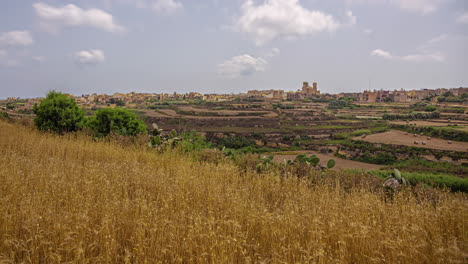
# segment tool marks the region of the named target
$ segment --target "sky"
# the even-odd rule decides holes
[[[278,89],[293,91],[301,88],[303,81],[316,82],[323,93],[357,92],[367,89],[407,89],[468,87],[468,0],[72,0],[68,1],[58,0],[0,0],[0,98],[15,97],[27,98],[42,97],[49,91],[54,90],[77,95],[95,93],[137,92],[160,93],[241,93],[249,90]]]

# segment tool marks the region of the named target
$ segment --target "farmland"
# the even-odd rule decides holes
[[[466,257],[466,224],[468,180],[467,134],[462,128],[467,120],[466,113],[427,119],[438,114],[412,113],[410,104],[354,105],[343,109],[321,102],[187,102],[177,101],[135,105],[126,109],[88,109],[84,118],[89,127],[70,133],[51,134],[32,126],[32,113],[2,112],[0,123],[0,179],[2,183],[0,203],[0,262],[64,263],[69,262],[114,263],[118,262],[141,263],[230,263],[259,262],[276,263],[307,262],[328,263],[336,260],[346,263],[426,263],[428,259],[435,262],[463,262]],[[115,112],[140,120],[142,134],[93,134],[96,115]],[[382,184],[399,169],[405,180],[400,188],[390,192]],[[425,120],[392,120],[407,116]],[[126,128],[116,132],[127,133],[133,131]],[[390,112],[392,121],[384,119]],[[400,228],[392,228],[396,222]]]
[[[149,129],[154,124],[161,128],[164,135],[175,129],[179,134],[194,132],[203,137],[213,148],[224,149],[232,153],[252,153],[266,155],[275,154],[275,161],[293,160],[294,156],[283,153],[327,155],[321,160],[337,159],[336,169],[353,169],[360,168],[370,170],[390,169],[402,163],[406,164],[405,170],[413,171],[417,168],[421,172],[430,174],[440,170],[441,163],[446,162],[457,166],[456,176],[468,175],[468,130],[468,115],[464,106],[459,104],[439,104],[427,102],[407,103],[374,103],[352,102],[344,107],[333,106],[330,100],[279,101],[235,99],[234,100],[217,102],[182,100],[151,101],[127,106],[143,120]],[[17,118],[21,117],[21,113],[10,112],[10,116]],[[425,163],[427,167],[409,165]],[[88,109],[90,115],[96,110]],[[30,119],[32,115],[22,115]],[[413,163],[404,163],[408,160]]]
[[[384,1],[246,0],[225,1],[151,0],[128,0],[44,1],[0,1],[0,264],[114,264],[289,264],[397,264],[468,263],[468,30],[468,0],[388,0]]]
[[[437,149],[444,150],[453,151],[468,152],[468,142],[451,141],[450,144],[447,140],[443,140],[435,138],[427,137],[423,135],[404,133],[406,132],[393,130],[386,132],[370,135],[361,140],[363,140],[374,143],[379,143],[400,145],[413,146],[418,146],[420,145],[425,148]],[[354,139],[362,139],[358,137]],[[425,143],[425,145],[421,144]]]
[[[468,116],[460,106],[441,105],[431,108],[424,104],[396,103],[386,103],[376,104],[356,103],[346,108],[330,108],[327,102],[284,102],[278,103],[265,101],[249,102],[240,100],[235,102],[212,102],[192,104],[173,102],[169,104],[157,104],[151,107],[156,110],[137,110],[148,124],[156,123],[165,130],[189,131],[193,130],[202,134],[209,141],[221,146],[225,146],[226,139],[235,137],[245,143],[235,147],[259,153],[274,153],[280,155],[278,151],[293,151],[297,153],[307,153],[313,151],[340,158],[342,162],[338,167],[342,169],[344,164],[349,164],[348,169],[360,166],[343,160],[361,162],[378,165],[389,165],[396,164],[401,160],[422,158],[436,162],[440,160],[462,164],[468,162],[467,149],[468,134],[466,130]],[[382,117],[391,113],[395,115],[405,116],[415,111],[419,114],[415,118],[426,116],[424,109],[433,111],[435,107],[440,111],[440,118],[420,120],[383,120]],[[370,144],[364,150],[362,144],[357,144],[362,139]],[[377,169],[369,165],[360,164],[362,168]],[[403,147],[416,149],[414,155]],[[388,146],[384,148],[379,144],[384,144]],[[412,135],[417,133],[417,139]],[[390,145],[395,145],[394,151]],[[284,159],[278,156],[277,160]]]
[[[281,263],[305,262],[328,263],[335,261],[343,263],[427,263],[428,258],[433,262],[462,263],[466,257],[466,215],[468,211],[465,194],[457,194],[419,187],[400,193],[388,201],[381,187],[382,181],[364,173],[309,171],[306,178],[280,177],[274,170],[260,174],[236,161],[224,158],[207,160],[207,156],[194,152],[186,153],[177,150],[158,152],[133,144],[127,145],[115,140],[96,141],[84,134],[52,135],[19,125],[0,121],[0,181],[0,261],[7,263],[62,263],[66,262],[105,263],[129,262],[134,263],[239,263],[256,262]]]

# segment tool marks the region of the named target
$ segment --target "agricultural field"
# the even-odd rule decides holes
[[[450,141],[434,138],[429,137],[419,134],[410,134],[407,132],[393,130],[384,132],[367,136],[365,138],[361,137],[353,138],[357,140],[362,140],[373,143],[379,143],[399,145],[414,146],[420,146],[426,148],[453,151],[468,152],[468,142]]]
[[[457,166],[455,176],[468,175],[468,120],[467,107],[462,104],[436,104],[428,102],[406,103],[364,103],[348,101],[344,105],[336,104],[329,100],[289,101],[240,100],[217,102],[191,101],[155,101],[126,105],[144,121],[150,132],[153,124],[157,125],[164,135],[175,129],[179,134],[194,132],[200,135],[214,148],[224,149],[230,153],[245,153],[265,154],[274,153],[276,161],[292,160],[293,156],[280,153],[310,154],[325,155],[324,159],[334,158],[337,162],[335,169],[352,169],[361,168],[371,171],[388,169],[410,160],[419,165],[421,160],[429,162],[426,167],[409,165],[403,169],[411,171],[418,170],[430,174],[434,171],[441,171],[439,164],[446,162]],[[17,113],[10,111],[10,116],[16,118],[33,118],[32,114]],[[91,115],[97,110],[87,109],[87,115]]]
[[[405,120],[396,120],[390,121],[382,120],[383,116],[388,113],[404,115],[410,111],[419,111],[428,107],[414,106],[412,110],[410,103],[357,104],[353,107],[340,109],[330,109],[327,103],[301,102],[284,102],[280,103],[264,102],[230,102],[210,103],[194,105],[181,104],[157,105],[155,110],[138,110],[145,116],[147,124],[156,123],[162,128],[169,131],[173,129],[184,131],[194,130],[201,133],[211,140],[218,141],[226,137],[238,136],[252,139],[257,147],[282,148],[282,149],[298,147],[305,150],[317,150],[322,145],[334,145],[341,140],[352,140],[363,134],[373,134],[388,131],[392,125],[406,126],[410,123]],[[425,120],[411,120],[411,126],[420,127],[436,127],[443,129],[458,131],[462,133],[466,133],[467,116],[464,112],[460,112],[460,108],[438,106],[440,111],[457,111],[456,116],[449,119],[444,118]],[[433,143],[419,147],[433,148],[446,150],[467,151],[454,143],[445,149],[436,136],[431,136],[434,138]],[[397,144],[408,145],[408,142],[396,142]]]
[[[468,263],[468,36],[468,0],[411,0],[361,1],[269,0],[199,1],[179,0],[17,1],[0,0],[0,264],[206,264],[432,264]]]
[[[0,232],[0,263],[271,263],[428,263],[462,263],[466,261],[468,235],[466,231],[468,209],[466,193],[453,193],[418,185],[389,196],[382,187],[383,179],[361,172],[304,170],[303,165],[298,164],[285,171],[282,166],[260,171],[255,170],[256,157],[248,155],[234,159],[218,155],[217,151],[186,152],[182,149],[159,151],[117,138],[97,141],[84,133],[74,133],[61,136],[40,132],[30,127],[0,120]],[[416,179],[417,175],[403,174],[407,178]]]
[[[468,121],[464,110],[447,108],[455,114],[449,119],[438,112],[421,112],[420,106],[396,104],[366,105],[350,104],[344,109],[322,102],[236,102],[209,103],[170,102],[146,104],[123,108],[104,107],[82,111],[83,129],[50,131],[50,127],[40,128],[32,113],[5,111],[0,115],[0,248],[0,263],[62,263],[66,262],[99,263],[207,263],[290,263],[294,262],[391,263],[464,262],[467,254],[466,241],[468,174],[467,132],[460,128]],[[79,108],[67,96],[52,94],[61,98],[79,114]],[[389,181],[396,181],[399,187],[386,188]],[[387,228],[397,222],[400,228]]]

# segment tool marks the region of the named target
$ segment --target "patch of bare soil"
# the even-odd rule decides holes
[[[410,133],[407,135],[402,131],[393,130],[386,132],[370,135],[365,138],[357,137],[353,138],[356,140],[362,140],[367,141],[373,143],[379,143],[410,146],[443,150],[468,152],[468,142],[451,141],[451,144],[447,143],[450,141],[436,138],[431,138],[429,141],[426,136],[417,135],[416,137]],[[426,145],[422,145],[422,141],[426,141]],[[419,144],[414,144],[416,140]]]

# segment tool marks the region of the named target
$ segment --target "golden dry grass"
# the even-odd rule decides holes
[[[175,153],[158,154],[143,150],[123,148],[111,143],[97,143],[80,136],[62,137],[44,134],[0,121],[0,263],[258,263],[467,263],[467,195],[437,192],[437,202],[426,199],[416,199],[412,193],[401,193],[391,202],[385,202],[381,193],[360,188],[347,191],[338,185],[311,185],[307,180],[287,179],[280,180],[272,175],[257,175],[253,173],[241,173],[231,162],[223,162],[218,165],[197,162],[188,156]]]

